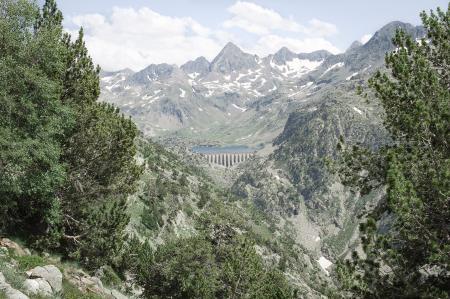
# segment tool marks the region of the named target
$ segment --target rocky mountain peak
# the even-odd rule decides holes
[[[314,61],[318,61],[323,60],[331,56],[333,56],[333,54],[326,50],[319,50],[308,53],[301,53],[297,55],[299,59],[306,59]]]
[[[201,56],[202,57],[199,57],[193,61],[189,61],[181,66],[181,69],[188,74],[196,74],[203,75],[209,72],[210,67],[210,63],[205,57]]]
[[[131,81],[136,83],[143,84],[147,83],[150,81],[161,80],[169,78],[175,70],[176,66],[165,63],[160,64],[151,64],[146,68],[134,74],[130,77]]]
[[[221,52],[222,53],[230,53],[228,54],[235,53],[244,53],[238,46],[231,42],[228,42],[224,47]]]
[[[414,26],[408,23],[398,21],[394,21],[387,24],[380,29],[374,35],[364,46],[366,48],[376,48],[381,49],[386,51],[392,49],[392,39],[397,29],[400,29],[409,34],[414,38],[421,37],[425,35],[425,31],[423,27],[419,26]]]
[[[256,60],[256,56],[244,52],[238,47],[234,43],[228,42],[222,50],[214,59],[211,64],[210,70],[214,72],[227,73],[238,70],[243,69],[249,69],[255,67],[257,64]]]
[[[283,64],[285,64],[286,61],[290,61],[297,57],[297,55],[286,47],[282,47],[281,49],[274,54],[273,59],[274,62],[280,65]]]
[[[100,77],[106,77],[120,75],[130,76],[131,75],[135,72],[129,68],[126,68],[121,70],[115,71],[106,71],[102,69],[100,73]]]
[[[358,48],[363,45],[360,41],[357,40],[353,42],[347,50],[348,51],[354,50],[354,49]]]

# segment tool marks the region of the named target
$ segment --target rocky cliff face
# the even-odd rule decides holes
[[[337,155],[337,145],[341,135],[349,144],[364,144],[375,148],[389,140],[379,118],[381,112],[376,104],[368,105],[356,96],[350,96],[334,90],[327,101],[306,106],[290,115],[283,131],[274,141],[275,151],[266,158],[250,162],[243,173],[235,182],[232,189],[235,193],[248,198],[253,201],[258,208],[273,217],[287,220],[297,237],[296,241],[312,250],[329,253],[328,258],[343,254],[353,240],[353,236],[357,231],[357,216],[364,207],[377,200],[378,194],[374,193],[362,198],[357,194],[353,194],[343,186],[327,165],[327,161],[332,161]]]

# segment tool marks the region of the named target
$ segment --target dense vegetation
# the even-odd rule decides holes
[[[133,269],[137,276],[137,282],[144,287],[144,296],[148,298],[285,298],[291,298],[293,294],[291,288],[287,283],[282,272],[276,269],[266,269],[261,256],[256,253],[253,242],[248,238],[237,234],[230,225],[224,224],[211,227],[208,234],[201,233],[195,236],[174,239],[161,246],[154,253],[151,247],[147,245],[141,246],[137,256],[133,261]]]
[[[99,102],[99,68],[94,65],[84,44],[82,29],[74,41],[63,31],[62,16],[54,0],[47,0],[41,10],[34,2],[25,0],[0,0],[0,235],[19,236],[35,249],[60,253],[66,259],[76,260],[87,270],[94,271],[103,266],[110,266],[124,278],[125,272],[132,273],[134,283],[142,287],[144,297],[159,298],[171,297],[176,298],[289,298],[294,294],[281,271],[274,265],[266,263],[255,249],[254,235],[246,233],[241,225],[233,222],[230,213],[226,217],[219,212],[226,209],[222,203],[227,198],[221,191],[213,189],[198,170],[183,167],[174,156],[155,144],[140,139],[134,123],[109,104]],[[169,231],[173,228],[169,222],[180,202],[186,212],[195,220],[190,234],[179,235]],[[134,215],[127,204],[131,195],[137,196],[144,207],[139,215]],[[159,243],[148,239],[162,231],[167,233]],[[129,215],[137,216],[140,225],[136,231]],[[206,208],[214,211],[214,215],[202,212]]]
[[[0,2],[0,48],[1,105],[0,112],[0,189],[1,207],[0,228],[2,232],[20,232],[37,247],[60,250],[68,256],[75,257],[88,267],[93,268],[112,261],[123,240],[122,230],[128,221],[123,209],[127,195],[131,193],[141,170],[136,164],[134,158],[136,151],[134,140],[137,135],[137,130],[134,124],[119,113],[117,109],[107,104],[96,102],[99,95],[99,69],[94,66],[85,49],[82,30],[76,41],[71,41],[70,36],[62,32],[62,17],[54,1],[47,1],[41,11],[33,2],[6,0]]]
[[[338,272],[343,287],[349,291],[348,295],[365,298],[448,298],[450,293],[450,138],[450,5],[447,11],[438,9],[435,13],[421,15],[428,36],[417,42],[403,32],[398,30],[394,39],[397,50],[386,55],[386,72],[378,72],[368,83],[385,110],[384,123],[393,140],[390,144],[375,152],[363,147],[357,147],[344,150],[341,176],[348,184],[366,193],[379,186],[386,186],[386,195],[376,209],[367,216],[367,220],[361,227],[364,255],[353,254],[353,260],[343,264]]]
[[[266,246],[275,254],[285,256],[287,260],[295,260],[295,249],[291,243],[279,244],[279,238],[272,240],[263,220],[258,220],[258,214],[233,195],[215,186],[209,178],[203,175],[201,169],[184,164],[178,157],[166,151],[159,145],[139,140],[138,147],[145,165],[145,169],[139,189],[133,197],[138,204],[133,204],[130,208],[130,212],[133,216],[129,228],[135,232],[133,237],[125,248],[127,259],[123,267],[136,275],[136,282],[144,288],[144,297],[155,298],[240,298],[244,297],[257,298],[292,298],[296,291],[288,283],[283,274],[282,262],[265,256],[255,250],[259,246]],[[291,252],[283,252],[285,245]]]

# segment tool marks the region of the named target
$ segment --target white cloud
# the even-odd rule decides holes
[[[372,38],[373,34],[366,34],[364,35],[360,38],[360,42],[363,44],[367,43],[371,38]]]
[[[261,36],[255,45],[247,50],[251,52],[263,56],[273,53],[277,51],[282,47],[285,46],[291,50],[298,53],[306,53],[322,49],[327,50],[335,54],[341,51],[330,42],[323,38],[311,38],[299,39],[287,37],[283,37],[276,35]]]
[[[333,24],[319,20],[314,18],[315,19],[310,20],[309,23],[310,26],[307,29],[310,35],[311,35],[322,37],[329,36],[337,33],[338,31],[337,27]]]
[[[304,28],[294,21],[290,19],[283,18],[280,14],[271,9],[265,8],[253,3],[249,2],[238,1],[235,4],[228,8],[228,10],[232,15],[231,19],[227,20],[223,24],[225,28],[231,28],[236,27],[255,34],[263,35],[268,34],[273,30],[281,30],[297,32],[304,31]]]
[[[111,15],[90,14],[74,16],[68,19],[69,28],[84,27],[86,44],[94,62],[100,64],[104,70],[117,70],[125,68],[139,70],[153,63],[167,63],[180,65],[199,56],[204,56],[211,61],[216,56],[227,42],[231,41],[241,46],[249,52],[264,56],[275,52],[285,46],[296,52],[308,52],[323,49],[335,53],[340,51],[325,38],[337,32],[335,25],[316,19],[310,20],[306,26],[300,25],[291,18],[284,17],[275,11],[250,2],[239,1],[227,9],[231,15],[220,30],[206,27],[190,17],[173,17],[160,14],[147,7],[143,7],[139,9],[114,7]],[[228,29],[237,27],[255,34],[240,41],[238,34]],[[77,35],[75,31],[67,30],[72,34]]]
[[[248,51],[263,56],[273,53],[285,46],[295,52],[309,52],[317,50],[324,49],[334,53],[341,51],[325,38],[338,32],[337,27],[333,24],[314,18],[309,21],[306,26],[298,23],[291,18],[284,17],[272,9],[266,8],[251,2],[238,1],[227,9],[232,16],[222,24],[226,29],[237,28],[256,35],[256,42],[245,49]]]
[[[282,16],[277,12],[271,9],[263,7],[251,2],[239,1],[227,9],[232,15],[230,19],[226,20],[222,25],[226,28],[239,28],[251,33],[259,35],[267,35],[272,33],[276,30],[280,31],[302,33],[316,37],[322,37],[331,35],[337,33],[337,27],[333,24],[319,20],[314,18],[309,21],[307,27],[298,23],[291,18],[287,18]]]
[[[203,26],[191,18],[179,18],[162,15],[148,8],[135,9],[114,7],[111,17],[107,17],[97,14],[82,15],[73,17],[68,21],[77,26],[84,26],[86,43],[95,62],[99,64],[106,70],[116,70],[129,67],[135,70],[141,69],[152,63],[159,63],[163,62],[181,64],[200,55],[210,58],[214,57],[225,43],[233,38],[229,33],[221,31],[215,31]]]

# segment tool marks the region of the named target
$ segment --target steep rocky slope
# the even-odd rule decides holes
[[[297,242],[324,254],[331,259],[346,253],[349,247],[354,245],[359,220],[358,216],[364,208],[369,208],[381,196],[382,189],[361,198],[358,194],[353,194],[342,185],[336,175],[333,174],[329,165],[338,155],[338,144],[341,137],[349,144],[361,144],[374,148],[389,142],[389,137],[383,126],[381,119],[383,112],[379,105],[369,94],[367,99],[357,94],[357,87],[365,84],[370,75],[382,66],[385,51],[395,50],[390,40],[396,28],[402,28],[417,38],[423,35],[422,28],[396,22],[387,25],[377,32],[369,42],[364,45],[355,44],[345,53],[327,58],[320,66],[303,80],[314,80],[314,91],[301,99],[289,115],[283,130],[273,141],[275,150],[267,157],[253,162],[234,183],[233,190],[236,194],[242,194],[255,202],[256,206],[269,215],[281,217],[291,222],[290,226],[295,232]]]

